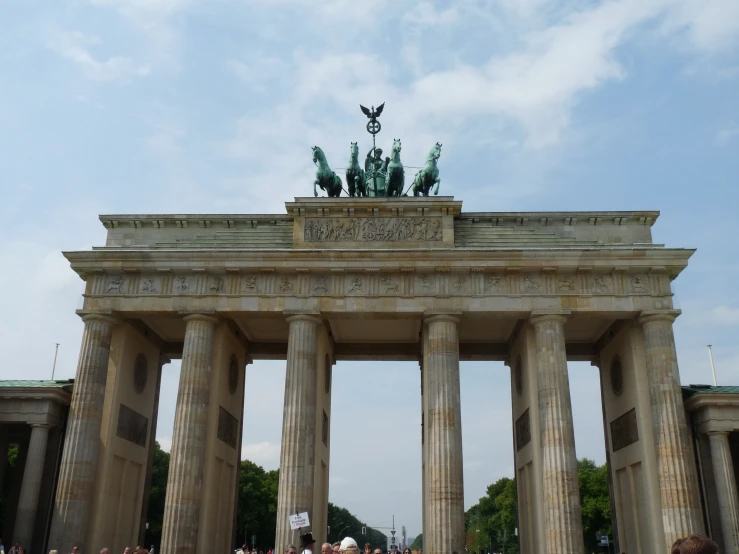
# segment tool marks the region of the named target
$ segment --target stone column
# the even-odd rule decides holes
[[[49,425],[35,424],[32,428],[27,457],[23,474],[14,535],[14,540],[19,542],[27,551],[31,551],[40,489],[45,463]]]
[[[720,512],[724,543],[723,553],[727,554],[739,554],[739,496],[737,492],[737,485],[735,477],[727,430],[722,432],[708,432],[711,452],[713,472]]]
[[[448,315],[433,315],[424,321],[428,325],[427,364],[423,372],[428,372],[426,396],[427,410],[426,420],[428,441],[426,467],[426,509],[428,536],[424,536],[424,551],[430,554],[446,554],[465,551],[465,527],[460,392],[458,332],[457,328],[458,318]]]
[[[548,554],[582,554],[584,549],[576,454],[564,334],[565,316],[556,314],[533,315],[531,322],[534,328],[537,364],[538,395],[544,502],[544,517],[545,531],[543,549]]]
[[[161,552],[168,554],[196,554],[205,455],[214,334],[217,319],[202,313],[185,316],[186,328],[172,444],[162,532]]]
[[[101,314],[89,314],[82,317],[85,325],[69,413],[66,436],[60,468],[49,544],[60,552],[70,552],[75,544],[83,552],[87,551],[85,542],[87,538],[88,523],[92,518],[90,512],[92,504],[100,441],[100,434],[110,351],[112,331],[117,319]]]
[[[295,315],[287,318],[289,328],[280,465],[276,537],[275,546],[278,552],[283,552],[287,545],[294,542],[289,523],[289,515],[299,512],[312,512],[314,489],[314,467],[316,432],[316,405],[318,326],[321,322],[319,317],[308,315]]]
[[[678,312],[664,312],[658,313],[642,314],[639,320],[643,330],[653,430],[656,450],[663,525],[666,543],[668,547],[678,538],[694,533],[704,534],[700,505],[694,456],[690,444],[684,408],[672,326]]]

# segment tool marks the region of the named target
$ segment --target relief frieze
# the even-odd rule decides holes
[[[650,276],[639,273],[589,275],[587,287],[582,281],[581,277],[570,273],[534,273],[530,272],[486,273],[482,270],[461,273],[457,270],[445,271],[437,269],[409,272],[368,269],[361,272],[336,269],[328,273],[277,273],[266,271],[230,276],[226,275],[178,274],[107,275],[96,279],[93,294],[115,296],[142,296],[153,295],[198,296],[202,295],[227,296],[237,295],[248,296],[393,296],[398,295],[443,296],[542,296],[583,294],[610,295],[644,295],[659,293],[659,289],[651,283]]]
[[[304,226],[304,241],[309,242],[349,242],[382,241],[442,241],[442,229],[441,218],[436,217],[404,218],[399,218],[306,218]]]

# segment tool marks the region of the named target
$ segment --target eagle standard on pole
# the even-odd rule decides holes
[[[367,131],[373,136],[373,154],[376,148],[375,137],[381,130],[381,124],[377,119],[381,114],[384,108],[384,101],[376,110],[373,105],[371,110],[360,104],[360,108],[365,115],[369,118],[369,120],[366,126]],[[373,168],[373,175],[372,173],[374,196],[377,197],[377,189],[376,172]]]

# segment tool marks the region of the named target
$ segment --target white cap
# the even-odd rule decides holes
[[[359,551],[356,541],[352,537],[347,537],[342,540],[340,545],[339,550],[343,552],[346,551]]]

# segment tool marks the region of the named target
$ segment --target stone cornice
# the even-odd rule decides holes
[[[348,217],[361,216],[377,217],[400,216],[408,216],[443,215],[456,216],[461,213],[462,201],[455,201],[454,197],[442,196],[429,197],[371,198],[326,198],[296,197],[293,202],[286,202],[285,206],[288,213],[293,216],[344,216]]]
[[[705,394],[697,393],[685,401],[685,407],[687,411],[692,412],[709,407],[722,407],[726,406],[739,408],[739,395],[735,394]]]
[[[632,268],[649,273],[657,268],[673,278],[684,269],[695,250],[690,249],[597,247],[580,249],[568,248],[550,248],[528,249],[464,249],[363,249],[331,250],[330,260],[326,256],[326,250],[310,249],[297,250],[205,249],[133,249],[113,248],[63,253],[76,272],[117,271],[172,268],[181,269],[248,268],[271,267],[320,267],[326,265],[336,266],[336,262],[345,262],[349,268],[355,261],[363,268],[376,266],[384,268],[394,260],[400,267],[433,266],[443,261],[460,267],[507,268],[513,263],[522,270],[552,268],[553,253],[556,253],[557,268],[575,270],[584,266],[594,270]]]

